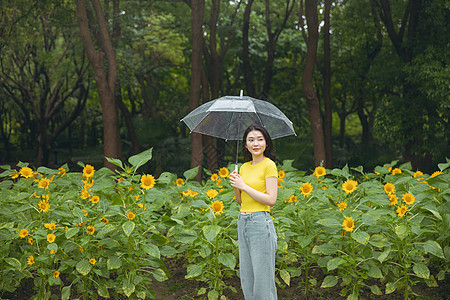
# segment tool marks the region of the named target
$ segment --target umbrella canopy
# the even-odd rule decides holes
[[[206,103],[191,112],[181,120],[188,126],[190,131],[228,140],[241,140],[245,131],[250,125],[258,124],[267,129],[272,139],[280,138],[285,136],[296,135],[291,121],[275,106],[269,102],[246,96],[225,96]]]

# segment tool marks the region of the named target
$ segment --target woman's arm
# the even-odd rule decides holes
[[[230,176],[230,181],[231,185],[234,189],[237,200],[239,204],[241,200],[240,196],[240,192],[243,191],[247,193],[251,197],[255,200],[263,204],[269,205],[271,207],[275,205],[277,198],[277,189],[278,181],[276,177],[272,177],[266,178],[266,193],[261,192],[256,190],[245,184],[241,176],[234,172]],[[239,199],[237,198],[239,193]]]
[[[237,201],[240,206],[242,202],[241,197],[241,190],[238,189],[234,187],[233,188],[236,200]]]

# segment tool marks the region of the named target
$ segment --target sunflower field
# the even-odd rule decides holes
[[[227,177],[234,166],[224,167],[212,174],[205,170],[208,179],[200,183],[194,179],[199,169],[185,170],[182,179],[167,171],[156,178],[150,174],[139,174],[138,169],[150,160],[153,150],[149,149],[124,161],[107,159],[118,167],[116,172],[104,168],[96,170],[91,165],[80,163],[83,172],[71,172],[65,164],[58,169],[40,167],[34,170],[26,163],[19,163],[16,170],[4,165],[0,183],[0,295],[14,292],[32,279],[35,299],[109,298],[118,299],[151,299],[155,295],[150,287],[152,282],[170,280],[170,273],[165,264],[166,259],[184,258],[187,279],[205,282],[197,292],[198,298],[221,299],[227,289],[239,293],[224,279],[239,276],[238,266],[237,217],[240,210]],[[299,171],[292,167],[292,161],[285,161],[278,166],[279,174],[278,200],[271,212],[277,232],[278,241],[276,281],[280,287],[290,285],[293,278],[302,276],[303,293],[308,294],[313,289],[339,288],[340,296],[357,300],[362,291],[369,291],[375,297],[396,292],[408,300],[413,293],[413,287],[419,283],[433,287],[446,284],[449,269],[450,195],[450,161],[438,165],[440,170],[430,175],[412,169],[408,163],[400,165],[395,161],[367,172],[361,167],[329,170],[319,166],[312,172]],[[310,271],[318,268],[326,275],[318,280]]]

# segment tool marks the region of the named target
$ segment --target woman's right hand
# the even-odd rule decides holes
[[[238,172],[234,171],[230,174],[230,183],[232,187],[237,189],[242,190],[245,188],[245,184],[242,178],[239,174]]]

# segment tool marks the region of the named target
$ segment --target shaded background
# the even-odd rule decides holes
[[[198,0],[184,1],[81,1],[47,1],[7,0],[1,2],[0,45],[0,164],[13,164],[22,161],[54,167],[67,163],[75,169],[77,160],[93,164],[98,168],[104,165],[104,155],[123,159],[153,146],[153,158],[144,170],[157,175],[166,170],[179,174],[199,163],[212,171],[233,161],[235,143],[202,137],[194,145],[187,127],[179,120],[196,106],[224,95],[238,95],[241,89],[248,95],[269,101],[281,109],[294,124],[298,136],[274,140],[278,160],[292,159],[296,168],[309,171],[317,165],[317,151],[313,142],[319,135],[325,142],[327,158],[324,163],[327,167],[362,166],[367,170],[393,160],[410,161],[416,171],[433,172],[449,155],[450,55],[448,50],[450,9],[448,2],[441,0],[428,1],[424,0],[300,1],[289,0],[241,1]],[[310,81],[319,110],[320,130],[314,132],[311,125],[312,107],[303,81],[307,76],[308,59],[313,59]],[[314,43],[314,19],[317,24],[317,51],[310,58],[306,55]]]

